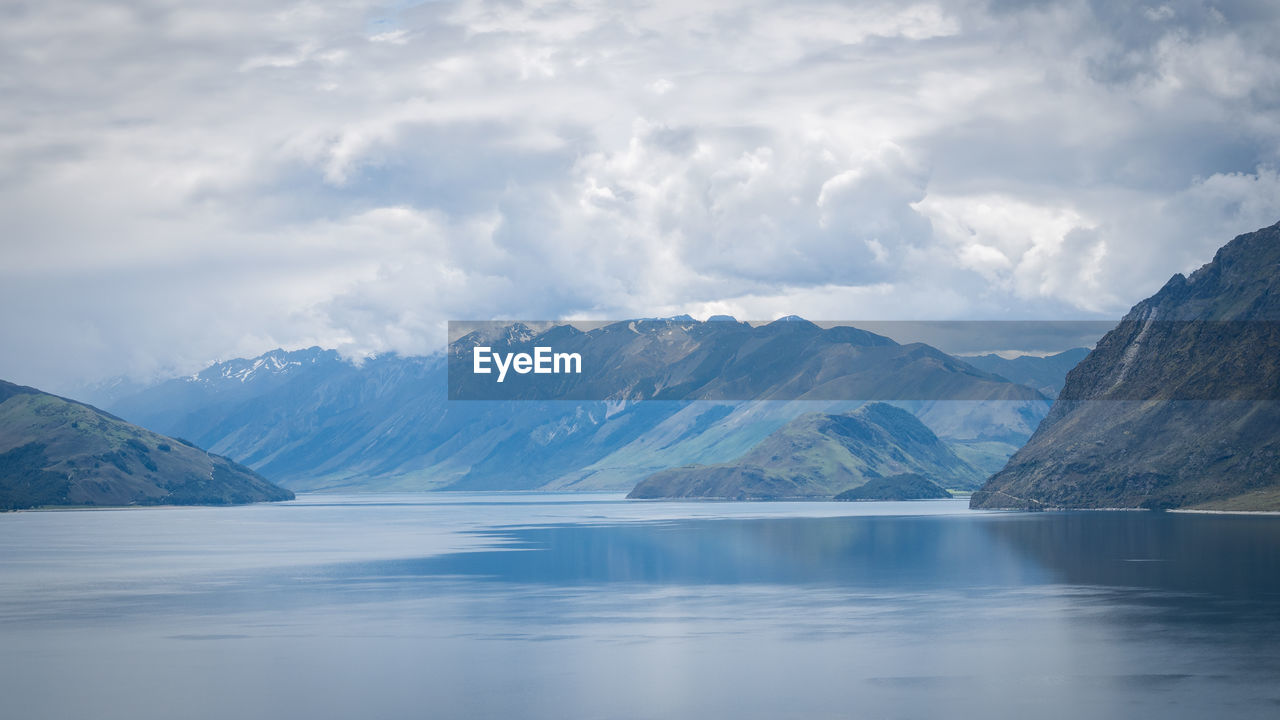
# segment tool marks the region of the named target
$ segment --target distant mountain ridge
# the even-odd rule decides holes
[[[977,356],[961,356],[961,359],[977,368],[1012,381],[1035,389],[1048,398],[1056,398],[1061,390],[1068,372],[1089,354],[1089,348],[1074,348],[1062,352],[1041,357],[1025,355],[1012,358],[1005,358],[995,354],[989,354]]]
[[[190,376],[169,380],[116,399],[108,407],[123,417],[138,418],[138,423],[151,428],[161,428],[191,437],[205,435],[209,428],[191,416],[198,410],[210,419],[245,400],[263,395],[288,382],[295,376],[319,369],[335,369],[346,364],[335,351],[313,347],[295,351],[273,350],[253,359],[235,359],[216,363]]]
[[[206,452],[182,440],[166,437],[133,425],[91,406],[0,380],[0,510],[63,505],[88,506],[230,504],[293,499],[293,493],[276,486],[253,471],[226,458]]]
[[[1174,275],[1158,293],[1134,306],[1117,327],[1100,340],[1095,350],[1069,373],[1060,396],[1031,439],[971,499],[978,508],[1067,508],[1140,507],[1157,508],[1280,509],[1280,228],[1279,224],[1235,238],[1218,251],[1212,261],[1189,276]]]
[[[584,332],[570,325],[557,325],[539,332],[521,324],[472,332],[449,344],[450,399],[591,400],[636,402],[645,400],[708,401],[827,401],[1044,400],[1039,392],[994,376],[923,343],[900,344],[889,338],[849,326],[825,328],[792,315],[758,327],[730,320],[702,322],[683,316],[664,320],[637,320],[613,323]],[[472,349],[479,344],[501,353],[531,353],[538,345],[581,356],[588,372],[566,375],[507,374],[503,383],[472,372]]]
[[[900,402],[971,462],[993,471],[1027,438],[1050,404],[1034,391],[982,371],[924,344],[903,344],[853,328],[824,329],[796,319],[755,328],[728,318],[701,323],[681,317],[614,323],[598,329],[588,352],[607,373],[590,379],[600,400],[447,401],[449,355],[410,357],[388,354],[353,364],[329,350],[274,351],[256,359],[221,362],[195,375],[164,382],[112,404],[112,411],[150,428],[192,439],[300,490],[558,489],[629,490],[643,477],[670,466],[731,461],[795,417],[817,411],[843,414],[864,403],[811,397],[831,394],[841,381],[907,396],[956,395],[974,400],[921,400]],[[538,342],[569,350],[589,334],[565,325],[539,329],[511,325],[485,328],[484,341],[497,349],[512,349]],[[790,399],[761,401],[676,399],[729,390],[744,374],[764,396]],[[811,365],[799,367],[777,359],[794,357],[796,347],[811,349]]]

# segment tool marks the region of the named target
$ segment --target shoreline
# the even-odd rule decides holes
[[[1166,512],[1193,514],[1237,515],[1258,516],[1280,516],[1280,511],[1272,510],[1259,510],[1255,511],[1243,510],[1224,510],[1202,509],[1175,509],[1169,510]]]

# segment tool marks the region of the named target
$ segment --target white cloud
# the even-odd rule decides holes
[[[470,0],[389,7],[380,3],[45,3],[8,14],[1,27],[0,212],[6,220],[0,276],[0,376],[46,385],[112,374],[190,371],[217,357],[316,343],[349,352],[424,351],[436,345],[449,318],[582,317],[724,312],[761,319],[791,313],[827,318],[1114,317],[1177,271],[1193,269],[1231,236],[1280,220],[1280,11],[1240,2],[1181,1],[1149,6],[1079,2],[789,3],[738,0],[574,3]]]
[[[383,43],[395,45],[405,45],[408,41],[408,33],[403,29],[398,29],[377,33],[368,37],[370,41],[376,43]]]

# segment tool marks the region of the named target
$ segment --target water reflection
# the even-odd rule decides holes
[[[1172,592],[1201,594],[1243,600],[1280,602],[1280,517],[1138,512],[1086,512],[1018,515],[1005,522],[981,522],[979,526],[1003,546],[1050,573],[1056,582],[1077,585],[1150,589]]]
[[[812,586],[831,585],[881,590],[921,591],[940,588],[1047,583],[1049,575],[998,540],[973,516],[956,517],[847,517],[756,519],[706,519],[657,523],[607,524],[567,524],[528,528],[498,528],[487,533],[504,544],[500,548],[415,559],[350,564],[332,569],[333,575],[388,577],[467,576],[482,580],[559,585],[630,583],[677,585],[767,584]]]
[[[836,517],[757,519],[712,519],[624,524],[561,524],[548,526],[497,528],[483,532],[502,547],[423,558],[340,565],[329,570],[333,577],[378,576],[407,578],[461,576],[493,581],[562,585],[636,583],[681,585],[740,584],[828,585],[909,592],[948,588],[1012,587],[1051,584],[1143,589],[1265,601],[1280,601],[1280,518],[1133,512],[1085,512],[916,517]]]
[[[245,509],[33,514],[0,518],[0,688],[12,717],[200,718],[507,717],[961,717],[988,718],[1270,717],[1280,705],[1280,600],[1277,596],[1280,518],[1128,513],[1029,514],[969,513],[959,504],[650,504],[534,498],[495,502],[415,497],[405,501],[313,502]]]

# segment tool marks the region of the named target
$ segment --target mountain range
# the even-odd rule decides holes
[[[979,369],[1035,389],[1048,398],[1056,398],[1061,390],[1068,372],[1089,354],[1090,350],[1086,348],[1074,348],[1062,352],[1041,357],[1025,355],[1009,358],[994,354],[975,356],[961,356],[962,360]]]
[[[567,323],[537,332],[523,324],[489,324],[452,342],[448,350],[450,400],[603,400],[612,402],[665,401],[1028,401],[1045,399],[1022,384],[1011,383],[923,343],[900,344],[887,337],[848,326],[824,328],[792,315],[757,327],[731,318],[702,322],[683,316],[667,319],[618,322],[584,332]],[[503,382],[494,382],[493,375],[472,373],[472,349],[480,344],[499,354],[530,353],[540,346],[580,356],[587,371],[573,374],[508,374]]]
[[[444,355],[409,357],[390,354],[349,363],[329,349],[275,350],[257,358],[218,363],[192,376],[170,380],[122,397],[108,407],[112,412],[158,431],[182,436],[233,458],[294,490],[478,490],[511,489],[630,490],[639,480],[666,468],[733,461],[794,418],[810,413],[847,414],[870,400],[894,397],[967,464],[985,473],[995,471],[1030,434],[1051,403],[1038,391],[974,367],[925,344],[903,343],[853,328],[822,328],[798,318],[757,326],[726,319],[704,322],[681,318],[616,322],[585,332],[564,324],[536,331],[516,324],[492,328],[481,337],[459,338]],[[467,344],[482,341],[504,353],[544,345],[583,352],[587,373],[559,378],[557,387],[512,384],[505,399],[449,400],[450,394],[483,388],[458,386],[449,364],[464,361]]]
[[[434,357],[386,355],[351,362],[330,349],[276,350],[255,358],[215,363],[199,373],[138,389],[124,382],[105,387],[113,412],[155,433],[87,405],[6,383],[0,397],[0,473],[6,507],[54,503],[102,504],[252,501],[285,497],[254,470],[297,490],[633,490],[633,497],[890,497],[971,488],[993,473],[971,499],[975,508],[1129,508],[1280,509],[1280,224],[1235,238],[1191,276],[1175,275],[1157,294],[1139,303],[1089,353],[1080,348],[1044,357],[954,357],[923,343],[902,343],[854,327],[819,327],[796,317],[758,326],[725,318],[700,323],[686,316],[610,323],[586,330],[570,325],[481,324]],[[478,344],[512,356],[544,345],[580,355],[587,372],[549,377],[515,374],[507,386],[466,371]]]

